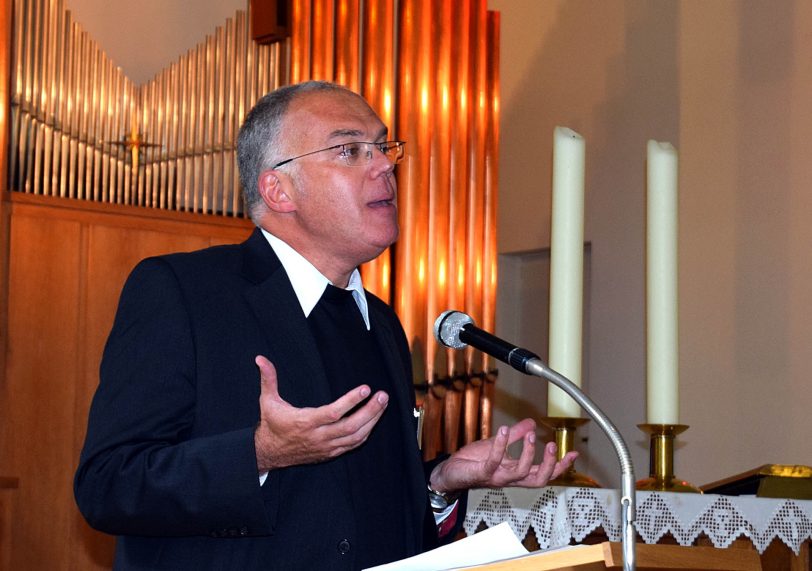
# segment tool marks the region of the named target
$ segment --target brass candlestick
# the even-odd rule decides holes
[[[561,460],[567,452],[574,450],[574,437],[578,427],[588,422],[590,419],[571,417],[546,417],[541,419],[542,424],[554,431],[555,441],[557,448],[557,459]],[[552,486],[585,487],[601,488],[601,486],[592,478],[576,471],[573,463],[568,471],[557,478],[547,483]]]
[[[688,425],[670,424],[639,424],[638,428],[650,435],[650,477],[636,482],[636,489],[646,491],[657,491],[703,493],[699,488],[685,481],[680,480],[674,476],[674,439],[676,435],[681,433],[688,429]]]

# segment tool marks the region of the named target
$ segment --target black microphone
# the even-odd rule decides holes
[[[447,310],[438,316],[434,325],[434,334],[438,342],[447,347],[459,349],[469,345],[510,365],[522,373],[528,373],[527,365],[530,360],[539,360],[538,356],[530,351],[518,347],[491,334],[475,326],[472,318],[465,313],[455,310]]]

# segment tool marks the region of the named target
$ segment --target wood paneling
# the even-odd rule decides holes
[[[16,496],[16,491],[18,487],[18,482],[17,478],[5,477],[0,473],[0,569],[6,569],[10,568],[11,537],[9,530],[12,514],[12,505]]]
[[[0,461],[4,474],[20,478],[13,513],[4,530],[10,547],[1,560],[8,569],[110,569],[114,540],[90,529],[79,514],[73,498],[72,480],[85,432],[89,405],[98,380],[98,365],[124,280],[136,262],[147,256],[174,251],[185,251],[244,239],[252,229],[247,221],[171,213],[156,213],[128,207],[98,209],[73,201],[15,194],[11,201],[8,289],[9,303],[5,380],[0,393],[1,430]]]
[[[7,180],[9,89],[10,85],[9,76],[11,33],[11,0],[0,0],[0,347],[6,347],[7,290],[3,286],[7,283],[8,223],[8,214],[7,199],[8,195]],[[0,390],[3,385],[3,377],[5,352],[0,350]],[[11,476],[11,474],[0,474],[0,476]],[[0,425],[0,435],[3,429]]]
[[[73,435],[76,428],[73,407],[77,382],[77,338],[81,226],[73,221],[51,220],[47,225],[32,217],[19,216],[11,220],[9,275],[9,298],[6,393],[12,407],[4,413],[9,450],[7,465],[21,480],[16,513],[11,525],[13,543],[12,568],[47,568],[49,562],[68,560],[69,541],[51,542],[41,540],[54,532],[65,538],[69,529],[70,514],[67,510],[56,508],[71,503],[71,468],[74,464]],[[15,553],[25,553],[25,565],[14,557]]]
[[[9,86],[9,66],[11,35],[11,0],[0,0],[0,349],[0,399],[5,393],[6,388],[5,377],[5,354],[7,326],[7,284],[8,220],[7,195],[7,165]],[[11,536],[10,529],[13,502],[16,496],[18,485],[18,478],[13,478],[8,466],[0,461],[0,569],[10,569]],[[4,440],[6,423],[0,416],[0,446]]]

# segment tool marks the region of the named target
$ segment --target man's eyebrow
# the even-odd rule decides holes
[[[329,135],[328,140],[344,138],[355,137],[362,135],[362,133],[360,130],[352,129],[339,129],[334,131]]]
[[[362,131],[355,129],[338,129],[329,134],[328,140],[347,138],[354,137],[359,137],[363,135]],[[376,141],[380,139],[385,138],[388,133],[388,127],[382,127],[373,141]]]

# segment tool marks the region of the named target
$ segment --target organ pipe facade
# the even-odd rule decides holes
[[[397,167],[401,236],[396,246],[362,268],[366,287],[396,307],[412,346],[416,387],[430,428],[422,440],[426,457],[489,434],[494,376],[492,363],[476,351],[450,352],[437,346],[431,331],[435,317],[448,307],[466,311],[485,329],[494,329],[496,276],[496,212],[499,124],[499,14],[487,10],[487,0],[291,0],[290,38],[263,46],[250,39],[250,13],[241,11],[144,85],[134,85],[71,15],[61,0],[14,0],[13,13],[8,162],[8,187],[16,192],[218,216],[243,217],[235,155],[236,133],[246,113],[261,95],[281,85],[311,79],[333,80],[363,94],[389,127],[393,138],[407,140],[407,159]]]

